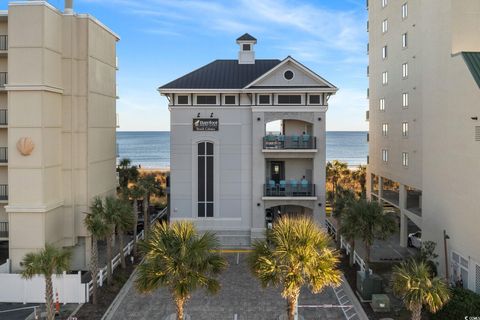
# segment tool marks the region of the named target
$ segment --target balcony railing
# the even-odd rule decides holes
[[[7,51],[8,49],[8,36],[6,35],[0,35],[0,51]]]
[[[278,135],[268,135],[263,138],[263,149],[278,149],[282,150],[289,149],[316,149],[316,138],[309,135],[292,136]]]
[[[8,238],[9,234],[9,227],[8,222],[0,222],[0,238]]]
[[[0,125],[8,125],[8,110],[6,109],[0,109]]]
[[[8,185],[4,184],[0,185],[0,200],[8,200]]]
[[[300,183],[294,184],[290,183],[286,183],[274,184],[268,183],[264,185],[264,196],[269,197],[311,197],[315,196],[315,184],[310,184]]]
[[[8,161],[8,148],[6,147],[0,147],[0,163],[7,163]]]
[[[0,87],[1,87],[5,86],[8,82],[8,73],[6,72],[0,72]]]

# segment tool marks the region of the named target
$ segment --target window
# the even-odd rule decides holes
[[[299,95],[278,95],[278,103],[281,104],[300,104],[301,102],[301,96]]]
[[[388,30],[388,20],[386,19],[382,21],[382,33],[386,33]]]
[[[385,109],[385,99],[383,98],[382,97],[379,101],[379,109],[382,111],[386,110]]]
[[[408,137],[408,133],[409,129],[408,126],[408,122],[403,122],[402,125],[402,136],[404,137]]]
[[[217,103],[217,98],[218,97],[209,95],[209,96],[200,95],[196,97],[197,104],[203,104],[216,105]]]
[[[386,71],[382,73],[382,84],[384,85],[388,84],[388,72]]]
[[[402,106],[405,108],[409,106],[409,94],[407,93],[403,93],[402,96]]]
[[[294,77],[294,75],[293,71],[289,70],[288,70],[284,72],[284,78],[287,80],[292,80]]]
[[[388,150],[384,149],[382,149],[382,161],[384,162],[388,162]]]
[[[177,104],[185,105],[189,103],[189,99],[188,95],[179,95],[177,98]]]
[[[383,136],[387,136],[388,134],[388,124],[384,123],[383,125],[382,123],[382,134]]]
[[[382,58],[385,59],[387,58],[387,46],[384,46],[382,49]]]
[[[408,77],[408,63],[403,63],[402,66],[402,76],[404,79]]]
[[[309,104],[320,104],[320,95],[309,95]]]
[[[231,105],[232,104],[236,104],[236,96],[232,95],[229,95],[224,97],[224,103],[227,104]]]
[[[259,104],[270,104],[270,95],[259,95]]]
[[[404,167],[408,167],[409,156],[407,152],[403,152],[402,155],[402,164]]]
[[[214,145],[210,142],[200,142],[198,145],[198,217],[213,217],[214,209],[214,170]]]
[[[382,6],[382,8],[386,7],[388,3],[388,0],[381,0]]]
[[[402,19],[406,19],[408,16],[408,3],[404,3],[402,6]]]
[[[251,45],[249,44],[243,44],[242,47],[243,51],[250,51],[251,49]]]
[[[407,39],[407,33],[404,33],[402,36],[402,47],[405,48],[406,48],[408,44]]]

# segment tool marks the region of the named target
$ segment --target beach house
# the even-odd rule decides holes
[[[335,86],[290,56],[282,60],[255,59],[255,47],[257,40],[249,34],[244,34],[235,41],[239,45],[238,59],[226,60],[216,60],[160,87],[159,92],[168,99],[171,124],[171,148],[170,213],[172,220],[192,220],[201,231],[209,230],[215,232],[224,246],[248,246],[254,239],[263,237],[265,231],[282,215],[308,215],[320,224],[325,222],[325,124],[329,98],[338,90]]]
[[[73,254],[71,269],[87,269],[90,255],[91,239],[83,223],[93,196],[114,195],[116,188],[116,43],[120,38],[93,16],[74,13],[71,0],[67,0],[63,11],[44,1],[13,1],[9,3],[8,10],[0,11],[0,240],[0,261],[9,258],[13,272],[20,269],[19,263],[27,253],[39,250],[47,243],[60,247],[69,247]]]

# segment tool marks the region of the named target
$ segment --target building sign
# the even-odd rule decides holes
[[[219,119],[209,118],[196,118],[198,119],[193,119],[193,131],[218,131],[219,129]]]

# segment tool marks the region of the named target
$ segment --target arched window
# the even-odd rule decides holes
[[[198,145],[198,217],[213,217],[214,209],[214,144],[210,142],[200,142]]]

